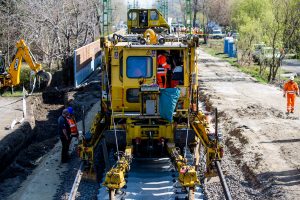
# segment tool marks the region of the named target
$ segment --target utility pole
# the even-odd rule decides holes
[[[127,4],[127,10],[130,10],[132,8],[131,5],[130,1],[128,1]]]
[[[133,0],[133,9],[135,9],[139,7],[139,4],[138,0]]]
[[[110,34],[111,30],[112,15],[111,0],[101,0],[102,2],[102,24],[101,37],[104,37]]]
[[[157,0],[158,9],[162,14],[167,21],[168,19],[168,11],[169,7],[168,4],[168,0]]]

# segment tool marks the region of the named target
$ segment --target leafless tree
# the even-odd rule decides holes
[[[98,0],[63,0],[59,1],[53,0],[20,0],[16,3],[14,0],[8,1],[9,0],[0,2],[0,25],[4,28],[0,31],[1,49],[13,49],[16,41],[21,38],[24,38],[31,47],[32,51],[36,52],[43,61],[45,63],[51,68],[53,61],[60,61],[65,60],[72,56],[73,52],[75,49],[95,40],[95,38],[99,37],[99,20],[101,12],[101,7]],[[9,51],[7,50],[4,52],[9,56]],[[3,48],[5,44],[8,48]]]
[[[20,32],[19,28],[18,27],[18,17],[17,4],[15,0],[3,0],[1,1],[0,2],[0,27],[1,25],[0,34],[0,41],[1,41],[0,45],[0,49],[6,56],[6,61],[7,63],[10,59],[13,49],[13,45],[15,45],[14,41],[16,40],[17,36]]]
[[[208,16],[210,20],[214,21],[223,26],[228,26],[230,23],[231,7],[232,1],[230,0],[212,0],[207,2],[209,7]]]

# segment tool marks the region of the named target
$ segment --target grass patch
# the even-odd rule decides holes
[[[22,91],[15,91],[12,93],[9,91],[7,91],[3,93],[2,96],[3,97],[22,97],[23,95]]]
[[[254,78],[259,82],[264,84],[268,83],[267,76],[267,70],[263,71],[262,75],[260,75],[259,71],[260,67],[258,65],[244,66],[239,65],[237,58],[232,58],[228,57],[228,55],[223,53],[223,42],[222,39],[219,43],[219,41],[215,41],[208,43],[210,44],[206,46],[202,46],[202,49],[204,49],[204,51],[211,55],[219,58],[223,60],[225,60],[233,66],[237,68],[241,71],[249,75]]]

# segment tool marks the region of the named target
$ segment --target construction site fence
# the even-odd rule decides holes
[[[101,55],[100,40],[91,43],[80,48],[75,50],[74,53],[74,86],[77,87],[82,83],[83,83],[85,79],[91,75],[95,70],[95,69],[101,65],[101,59],[102,59]]]

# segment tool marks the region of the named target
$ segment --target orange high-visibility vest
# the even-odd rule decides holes
[[[170,70],[170,66],[171,65],[167,64],[167,59],[165,55],[160,55],[162,54],[158,55],[157,60],[159,66],[160,64],[163,68],[168,69]]]
[[[295,94],[297,93],[299,89],[298,88],[298,84],[295,82],[293,82],[289,81],[285,83],[284,86],[284,92],[287,92],[289,94]]]
[[[78,133],[78,131],[76,123],[74,119],[72,118],[66,117],[68,118],[66,118],[68,123],[70,127],[71,135],[77,135]]]

